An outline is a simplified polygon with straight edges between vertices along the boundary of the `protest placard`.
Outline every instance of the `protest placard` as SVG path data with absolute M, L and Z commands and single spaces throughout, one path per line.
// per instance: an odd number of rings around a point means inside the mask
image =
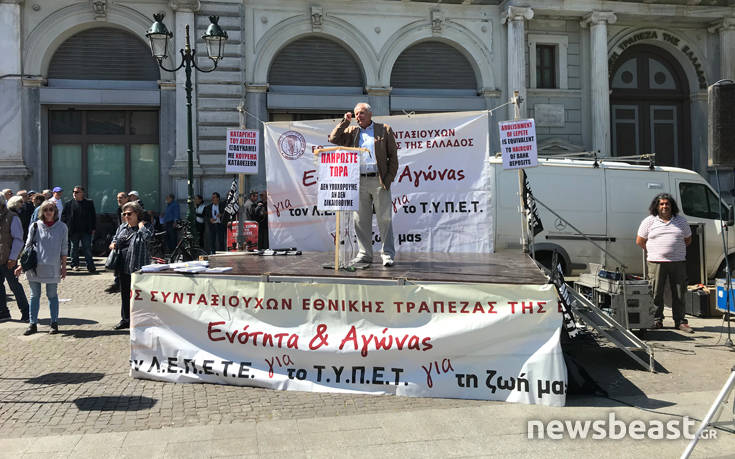
M 259 134 L 257 130 L 239 129 L 227 129 L 226 162 L 226 173 L 251 174 L 258 174 L 259 145 Z
M 519 120 L 499 122 L 499 137 L 504 169 L 517 169 L 538 166 L 538 161 L 537 144 L 534 119 Z
M 359 186 L 360 182 L 359 165 L 359 156 L 362 152 L 337 149 L 329 151 L 323 151 L 319 153 L 318 162 L 318 181 L 317 208 L 321 210 L 334 211 L 351 210 L 358 211 L 359 201 Z

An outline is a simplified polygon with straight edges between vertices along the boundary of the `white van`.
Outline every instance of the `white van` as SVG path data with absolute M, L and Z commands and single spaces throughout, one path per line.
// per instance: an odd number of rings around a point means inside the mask
M 620 162 L 564 159 L 539 159 L 539 167 L 526 169 L 532 192 L 536 199 L 549 207 L 625 264 L 629 273 L 641 273 L 643 269 L 642 250 L 634 243 L 639 224 L 649 213 L 648 208 L 654 196 L 663 192 L 670 193 L 678 203 L 680 212 L 690 224 L 702 223 L 703 228 L 701 234 L 705 272 L 708 280 L 714 278 L 718 271 L 724 272 L 724 258 L 721 234 L 720 205 L 724 221 L 732 226 L 732 208 L 720 200 L 716 192 L 704 178 L 695 172 L 680 168 L 640 165 Z M 618 264 L 543 207 L 536 205 L 545 230 L 534 237 L 534 246 L 537 259 L 548 266 L 553 250 L 560 253 L 565 271 L 569 273 L 585 269 L 588 263 L 600 263 L 608 269 L 615 269 Z M 493 205 L 495 228 L 495 250 L 520 248 L 521 217 L 519 213 L 518 174 L 516 170 L 503 170 L 501 158 L 493 158 L 488 161 L 493 170 L 495 195 Z M 735 253 L 734 236 L 727 231 L 729 254 Z M 731 270 L 735 256 L 731 256 Z

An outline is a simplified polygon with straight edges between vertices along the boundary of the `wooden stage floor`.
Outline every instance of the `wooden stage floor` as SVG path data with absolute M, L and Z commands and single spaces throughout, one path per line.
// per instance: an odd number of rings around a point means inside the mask
M 529 256 L 518 252 L 504 251 L 490 254 L 448 253 L 398 253 L 393 267 L 382 267 L 379 254 L 374 257 L 375 262 L 366 269 L 359 269 L 353 272 L 342 270 L 336 272 L 332 269 L 326 269 L 321 266 L 333 263 L 333 253 L 317 252 L 307 252 L 297 256 L 261 256 L 250 254 L 231 254 L 213 255 L 209 257 L 210 267 L 232 266 L 233 270 L 223 274 L 230 275 L 260 275 L 306 277 L 328 277 L 393 280 L 402 278 L 414 281 L 437 281 L 467 283 L 545 284 L 547 279 Z

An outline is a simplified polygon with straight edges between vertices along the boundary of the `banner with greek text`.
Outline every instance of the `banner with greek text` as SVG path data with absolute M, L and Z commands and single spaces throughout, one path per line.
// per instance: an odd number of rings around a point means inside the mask
M 396 136 L 399 163 L 398 172 L 390 188 L 393 201 L 393 230 L 396 251 L 489 253 L 493 251 L 492 193 L 488 193 L 491 170 L 487 162 L 489 148 L 487 112 L 464 112 L 374 117 L 374 121 L 390 125 Z M 312 154 L 314 149 L 331 146 L 327 137 L 340 120 L 328 120 L 265 123 L 264 138 L 267 177 L 270 245 L 274 247 L 296 247 L 301 250 L 330 251 L 334 245 L 335 220 L 333 212 L 319 210 L 317 206 L 317 156 Z M 380 250 L 379 232 L 374 221 L 374 250 Z M 354 235 L 346 240 L 354 240 Z
M 318 195 L 317 206 L 318 210 L 336 211 L 349 210 L 356 211 L 359 207 L 359 187 L 360 183 L 359 156 L 362 152 L 345 150 L 322 151 L 318 156 Z
M 562 318 L 554 285 L 440 284 L 394 286 L 331 284 L 235 282 L 230 278 L 200 275 L 193 277 L 148 273 L 133 275 L 131 330 L 131 375 L 140 378 L 177 382 L 228 384 L 287 390 L 477 399 L 561 406 L 565 405 L 567 375 L 559 340 Z

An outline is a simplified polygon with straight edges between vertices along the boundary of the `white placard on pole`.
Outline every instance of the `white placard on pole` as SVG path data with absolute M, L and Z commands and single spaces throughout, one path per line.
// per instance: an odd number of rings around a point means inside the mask
M 359 187 L 360 183 L 359 158 L 360 152 L 347 149 L 340 148 L 335 150 L 325 149 L 319 153 L 318 162 L 318 182 L 317 205 L 318 210 L 335 211 L 357 211 L 359 204 Z
M 257 130 L 243 129 L 227 129 L 226 157 L 225 160 L 226 168 L 226 173 L 249 174 L 258 174 L 259 148 L 259 133 Z
M 499 137 L 504 169 L 518 169 L 538 166 L 538 159 L 537 144 L 534 119 L 527 119 L 523 120 L 519 120 L 499 122 Z

